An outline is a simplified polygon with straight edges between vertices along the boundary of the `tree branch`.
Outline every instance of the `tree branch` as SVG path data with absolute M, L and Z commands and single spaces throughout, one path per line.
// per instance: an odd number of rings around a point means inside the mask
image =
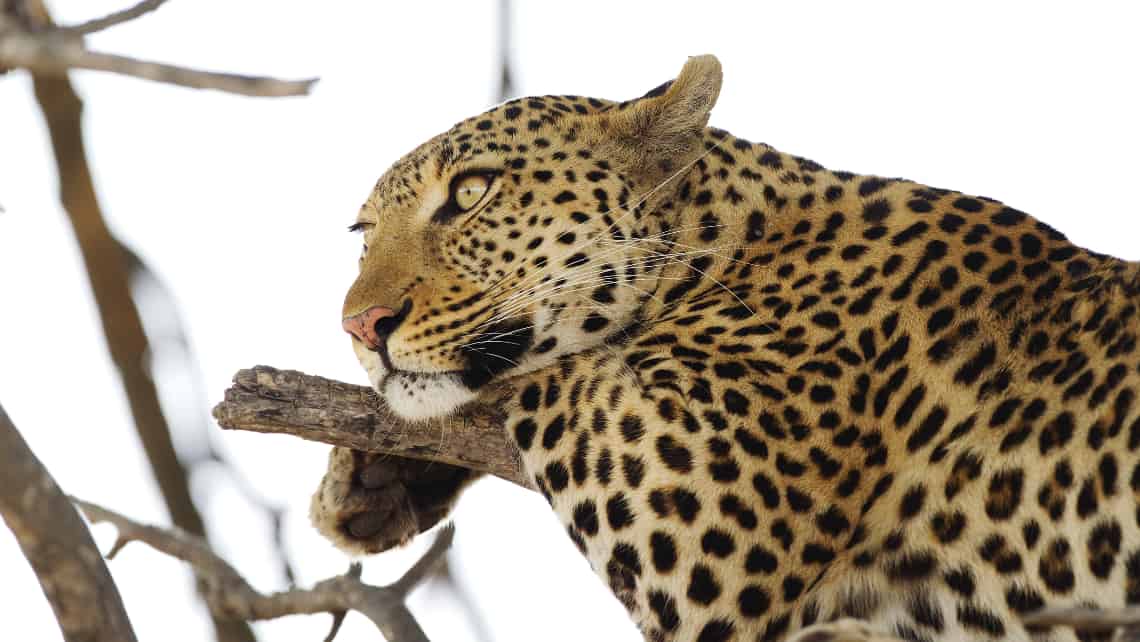
M 85 524 L 49 473 L 29 448 L 0 406 L 0 513 L 15 536 L 39 580 L 67 642 L 132 642 L 136 639 L 115 585 Z
M 505 102 L 514 96 L 515 89 L 513 77 L 511 70 L 512 42 L 511 25 L 512 13 L 510 0 L 499 0 L 499 30 L 498 51 L 500 71 L 499 75 L 498 102 Z
M 7 29 L 0 22 L 0 68 L 24 68 L 35 74 L 59 76 L 72 69 L 103 71 L 196 89 L 211 89 L 242 95 L 260 97 L 277 97 L 307 95 L 317 79 L 281 80 L 273 78 L 204 71 L 142 60 L 130 57 L 91 51 L 80 41 L 60 33 L 49 32 L 36 34 Z
M 317 79 L 293 80 L 204 71 L 88 50 L 81 35 L 122 23 L 151 11 L 164 2 L 147 0 L 124 11 L 71 28 L 55 28 L 38 2 L 29 7 L 19 3 L 0 15 L 0 72 L 21 68 L 41 76 L 62 76 L 72 69 L 103 71 L 197 89 L 211 89 L 248 96 L 272 97 L 307 95 Z
M 371 389 L 289 370 L 278 370 L 265 365 L 236 372 L 231 387 L 226 390 L 224 400 L 213 409 L 213 416 L 223 428 L 268 433 L 281 433 L 358 450 L 445 463 L 491 474 L 532 490 L 533 483 L 523 472 L 519 454 L 504 432 L 505 416 L 496 404 L 472 404 L 452 418 L 415 423 L 398 418 L 379 399 Z M 494 396 L 505 399 L 509 389 L 495 390 Z
M 84 35 L 98 32 L 137 18 L 154 11 L 164 4 L 169 0 L 143 0 L 134 5 L 119 11 L 69 27 L 60 27 L 57 31 L 79 35 Z
M 229 564 L 211 550 L 205 540 L 177 528 L 165 529 L 141 524 L 112 511 L 81 500 L 74 500 L 92 523 L 111 523 L 118 531 L 117 550 L 130 541 L 138 541 L 166 554 L 189 563 L 204 589 L 204 594 L 212 612 L 247 621 L 273 619 L 289 615 L 322 613 L 339 614 L 353 609 L 363 614 L 378 627 L 386 639 L 396 642 L 428 642 L 426 635 L 404 603 L 406 597 L 442 560 L 454 537 L 453 525 L 444 526 L 426 553 L 396 583 L 383 587 L 372 586 L 359 581 L 359 569 L 352 569 L 344 575 L 322 581 L 310 589 L 295 589 L 269 594 L 259 593 Z
M 1025 615 L 1022 621 L 1028 626 L 1070 626 L 1077 630 L 1090 631 L 1104 631 L 1122 627 L 1134 636 L 1136 627 L 1140 627 L 1140 607 L 1126 607 L 1115 609 L 1077 608 L 1052 608 Z

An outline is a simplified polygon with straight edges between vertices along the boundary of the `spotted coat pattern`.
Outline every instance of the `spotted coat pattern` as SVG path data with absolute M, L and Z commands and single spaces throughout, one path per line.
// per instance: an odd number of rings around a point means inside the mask
M 429 239 L 391 286 L 385 306 L 411 300 L 411 312 L 388 341 L 391 370 L 418 370 L 404 385 L 450 376 L 473 397 L 492 378 L 513 384 L 506 428 L 522 454 L 525 468 L 565 526 L 565 532 L 651 640 L 777 640 L 812 624 L 852 617 L 906 640 L 1029 639 L 1019 617 L 1047 606 L 1140 603 L 1140 357 L 1137 353 L 1140 265 L 1078 248 L 1051 227 L 1001 202 L 901 180 L 827 170 L 817 163 L 704 126 L 697 98 L 708 86 L 685 76 L 720 76 L 707 57 L 691 61 L 677 81 L 628 104 L 562 95 L 514 100 L 460 124 L 405 158 L 384 176 L 365 207 L 376 227 L 368 254 L 396 249 L 377 235 L 387 225 L 399 228 L 395 238 Z M 414 224 L 389 222 L 420 208 L 426 194 L 471 167 L 495 173 L 496 189 L 479 212 Z M 673 117 L 698 123 L 690 147 L 667 131 Z M 1033 632 L 1040 640 L 1093 639 L 1092 634 L 1058 628 Z

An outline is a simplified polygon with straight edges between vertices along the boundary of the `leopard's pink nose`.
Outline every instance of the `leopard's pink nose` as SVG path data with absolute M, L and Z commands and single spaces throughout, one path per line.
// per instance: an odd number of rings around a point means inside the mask
M 384 306 L 373 306 L 361 313 L 343 319 L 342 324 L 344 330 L 358 339 L 370 350 L 376 350 L 387 337 L 395 328 L 396 323 L 385 322 L 385 320 L 394 320 L 397 316 L 397 311 Z

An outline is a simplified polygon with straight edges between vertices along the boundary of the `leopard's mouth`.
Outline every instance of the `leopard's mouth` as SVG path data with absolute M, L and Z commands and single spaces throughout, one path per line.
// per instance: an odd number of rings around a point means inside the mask
M 520 359 L 533 346 L 535 333 L 533 322 L 528 317 L 520 319 L 500 322 L 492 324 L 475 334 L 458 348 L 465 362 L 465 367 L 460 371 L 463 385 L 473 391 L 482 387 L 501 374 L 520 367 Z
M 390 355 L 387 341 L 382 342 L 375 348 L 365 347 L 359 340 L 354 340 L 353 346 L 359 361 L 369 375 L 375 389 L 379 391 L 386 380 L 393 376 L 408 378 L 455 377 L 462 376 L 466 370 L 462 369 L 422 371 L 399 367 L 394 364 Z
M 402 368 L 394 364 L 385 342 L 376 349 L 367 349 L 358 341 L 354 341 L 354 350 L 369 379 L 371 386 L 397 414 L 411 420 L 427 419 L 447 415 L 460 406 L 477 398 L 482 388 L 492 381 L 511 375 L 511 371 L 519 368 L 521 359 L 530 349 L 534 341 L 534 328 L 528 318 L 491 324 L 470 336 L 458 349 L 463 367 L 436 371 L 419 371 Z
M 358 359 L 368 375 L 372 387 L 376 392 L 381 393 L 389 382 L 410 382 L 440 380 L 452 380 L 457 381 L 467 372 L 462 369 L 457 369 L 437 371 L 418 371 L 394 366 L 385 349 L 358 350 Z
M 392 369 L 385 372 L 374 387 L 378 390 L 382 388 L 390 381 L 412 382 L 444 380 L 451 381 L 460 381 L 464 375 L 466 371 L 462 370 L 451 370 L 445 371 L 423 372 L 398 369 Z

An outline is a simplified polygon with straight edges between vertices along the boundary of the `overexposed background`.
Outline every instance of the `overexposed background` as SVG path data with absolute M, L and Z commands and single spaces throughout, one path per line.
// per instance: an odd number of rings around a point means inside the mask
M 176 295 L 201 365 L 207 398 L 194 398 L 188 373 L 158 371 L 166 402 L 206 415 L 236 370 L 259 362 L 365 384 L 339 323 L 341 297 L 354 277 L 359 239 L 343 232 L 379 175 L 408 149 L 497 100 L 498 1 L 423 2 L 174 0 L 155 14 L 91 38 L 93 48 L 210 69 L 323 79 L 308 99 L 253 99 L 181 89 L 95 73 L 72 74 L 85 101 L 89 157 L 105 212 L 116 233 L 150 264 Z M 725 84 L 711 124 L 839 169 L 907 178 L 1003 200 L 1052 224 L 1083 246 L 1129 258 L 1140 258 L 1137 151 L 1140 147 L 1140 6 L 1133 3 L 960 2 L 950 3 L 517 1 L 514 5 L 512 62 L 518 94 L 570 93 L 620 99 L 635 97 L 675 75 L 688 55 L 715 52 L 724 64 Z M 65 490 L 146 521 L 168 523 L 105 348 L 77 249 L 59 205 L 48 139 L 25 74 L 0 77 L 0 323 L 0 401 Z M 430 582 L 413 596 L 411 606 L 433 640 L 637 640 L 623 612 L 579 556 L 540 497 L 489 479 L 466 493 L 458 508 L 453 570 L 479 615 L 473 622 L 451 593 Z M 215 431 L 212 436 L 262 494 L 287 508 L 286 545 L 303 585 L 343 571 L 347 561 L 309 528 L 306 505 L 323 471 L 327 447 L 288 438 Z M 210 632 L 183 565 L 134 544 L 110 564 L 141 640 L 205 640 Z M 191 481 L 219 549 L 261 589 L 285 588 L 270 551 L 270 526 L 225 477 L 203 466 Z M 0 603 L 5 605 L 4 639 L 60 640 L 51 612 L 10 533 L 0 527 Z M 262 640 L 316 640 L 326 634 L 329 618 L 314 615 L 255 625 Z M 382 583 L 399 575 L 431 539 L 427 538 L 365 563 L 365 579 Z M 49 3 L 59 23 L 75 22 L 120 8 L 130 0 L 60 0 Z M 350 614 L 340 640 L 379 639 L 365 618 Z M 114 536 L 100 527 L 95 534 L 105 551 Z

